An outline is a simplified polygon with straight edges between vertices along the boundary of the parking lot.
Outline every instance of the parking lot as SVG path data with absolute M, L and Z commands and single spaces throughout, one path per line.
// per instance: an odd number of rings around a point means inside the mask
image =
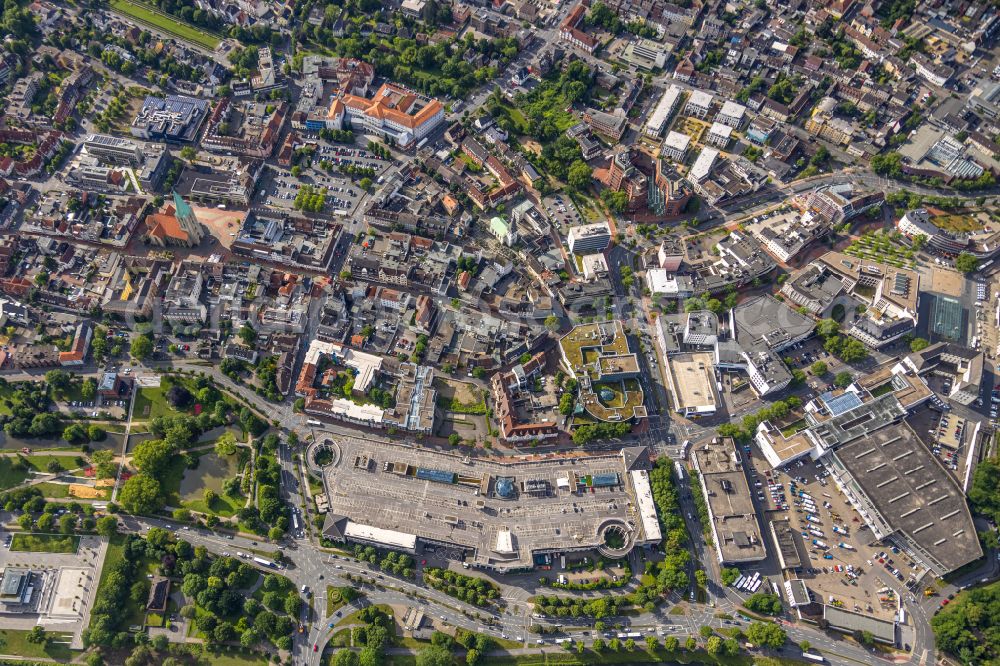
M 893 590 L 893 585 L 907 584 L 919 593 L 916 577 L 919 572 L 905 555 L 893 549 L 869 547 L 875 538 L 832 481 L 823 467 L 806 459 L 779 471 L 772 469 L 753 447 L 748 453 L 747 469 L 755 499 L 764 510 L 765 520 L 789 520 L 800 542 L 800 553 L 806 557 L 799 574 L 820 601 L 888 620 L 898 609 L 898 596 Z
M 319 175 L 319 173 L 294 177 L 289 171 L 280 170 L 274 171 L 262 181 L 257 195 L 258 204 L 277 208 L 294 209 L 295 200 L 301 186 L 308 185 L 318 190 L 325 190 L 326 196 L 325 212 L 332 213 L 339 210 L 349 213 L 353 210 L 364 193 L 361 188 L 344 177 Z
M 568 197 L 564 197 L 559 194 L 543 198 L 546 214 L 554 221 L 562 233 L 566 233 L 569 227 L 580 225 L 584 223 L 583 219 L 573 203 Z
M 350 176 L 339 173 L 342 168 L 369 168 L 373 170 L 372 181 L 377 181 L 388 167 L 389 163 L 374 156 L 364 149 L 351 147 L 320 145 L 313 158 L 314 169 L 307 169 L 296 178 L 288 169 L 271 167 L 261 181 L 257 194 L 257 205 L 265 205 L 278 208 L 293 209 L 296 196 L 303 185 L 325 190 L 326 196 L 325 212 L 335 213 L 340 210 L 347 214 L 354 210 L 365 193 Z M 322 162 L 330 162 L 331 171 L 318 169 Z

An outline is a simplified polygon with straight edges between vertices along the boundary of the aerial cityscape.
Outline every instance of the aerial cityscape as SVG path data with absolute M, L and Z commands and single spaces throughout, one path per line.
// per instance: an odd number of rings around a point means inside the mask
M 1000 663 L 1000 56 L 1000 3 L 971 0 L 5 0 L 0 14 L 0 663 L 147 666 L 480 666 L 622 664 L 981 666 Z

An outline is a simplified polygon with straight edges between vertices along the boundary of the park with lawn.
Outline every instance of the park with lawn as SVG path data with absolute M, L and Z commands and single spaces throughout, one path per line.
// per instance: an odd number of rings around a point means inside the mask
M 175 613 L 189 621 L 189 635 L 201 639 L 194 654 L 182 654 L 189 646 L 173 644 L 161 634 L 134 649 L 146 653 L 144 663 L 164 663 L 167 656 L 186 656 L 182 663 L 231 666 L 269 663 L 261 650 L 289 649 L 295 622 L 289 614 L 298 614 L 301 601 L 291 580 L 272 574 L 262 575 L 250 564 L 233 557 L 217 556 L 198 548 L 160 528 L 151 528 L 145 536 L 112 534 L 99 581 L 97 596 L 84 638 L 108 663 L 117 663 L 119 633 L 133 627 L 170 625 L 169 617 Z M 152 574 L 173 579 L 171 596 L 165 611 L 146 613 L 145 606 Z

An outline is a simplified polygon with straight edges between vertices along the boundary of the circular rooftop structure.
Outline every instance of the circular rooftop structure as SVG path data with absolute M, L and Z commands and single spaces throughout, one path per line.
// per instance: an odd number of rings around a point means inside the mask
M 514 497 L 515 493 L 514 479 L 511 477 L 501 477 L 497 479 L 495 490 L 498 496 L 505 499 L 510 499 Z
M 600 536 L 603 543 L 597 548 L 598 552 L 607 557 L 618 558 L 625 556 L 631 549 L 634 544 L 635 532 L 629 525 L 619 519 L 608 519 L 602 523 L 598 530 Z

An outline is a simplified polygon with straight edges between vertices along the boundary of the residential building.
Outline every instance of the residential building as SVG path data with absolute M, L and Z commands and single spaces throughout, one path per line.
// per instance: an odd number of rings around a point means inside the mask
M 682 89 L 675 84 L 671 84 L 666 88 L 649 117 L 644 131 L 646 135 L 652 138 L 657 138 L 661 136 L 669 121 L 676 110 L 681 98 L 682 93 Z
M 726 100 L 723 104 L 720 110 L 716 116 L 715 121 L 729 126 L 734 129 L 739 130 L 746 123 L 747 111 L 746 106 L 730 100 Z
M 731 126 L 717 122 L 713 122 L 705 136 L 706 142 L 715 146 L 721 149 L 726 149 L 731 141 L 733 129 Z
M 666 157 L 676 162 L 681 163 L 685 161 L 691 142 L 691 137 L 683 133 L 671 130 L 667 135 L 662 144 L 660 153 L 661 157 Z
M 713 104 L 714 98 L 711 93 L 698 90 L 691 92 L 684 109 L 686 115 L 695 117 L 701 119 L 706 119 L 710 112 Z

